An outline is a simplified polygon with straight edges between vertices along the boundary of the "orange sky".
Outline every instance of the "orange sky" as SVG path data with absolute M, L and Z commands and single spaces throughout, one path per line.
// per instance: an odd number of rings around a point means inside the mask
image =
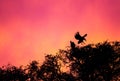
M 9 63 L 16 65 L 26 64 L 31 61 L 36 59 L 42 61 L 44 57 L 45 54 L 50 53 L 54 53 L 60 49 L 64 48 L 69 45 L 69 41 L 72 40 L 76 42 L 76 41 L 74 37 L 75 32 L 79 31 L 81 34 L 88 33 L 87 39 L 87 43 L 99 42 L 105 40 L 120 40 L 119 33 L 120 35 L 120 0 L 0 0 L 0 65 L 3 65 Z

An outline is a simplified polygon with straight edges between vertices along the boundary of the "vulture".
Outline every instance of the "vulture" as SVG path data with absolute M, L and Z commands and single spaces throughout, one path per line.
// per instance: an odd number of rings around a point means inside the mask
M 88 35 L 86 34 L 82 36 L 78 33 L 80 32 L 77 32 L 75 35 L 75 39 L 78 40 L 78 44 L 82 43 L 83 41 L 84 43 L 84 39 L 86 41 L 85 37 Z

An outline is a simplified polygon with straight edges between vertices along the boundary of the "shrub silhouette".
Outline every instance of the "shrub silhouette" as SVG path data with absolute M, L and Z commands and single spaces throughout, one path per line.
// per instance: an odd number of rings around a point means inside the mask
M 90 44 L 82 46 L 83 45 L 76 45 L 74 42 L 70 41 L 70 46 L 66 48 L 68 49 L 63 50 L 59 50 L 59 52 L 55 55 L 53 55 L 49 54 L 45 56 L 45 61 L 41 64 L 38 63 L 40 62 L 33 60 L 35 61 L 30 62 L 27 66 L 23 66 L 17 67 L 9 64 L 9 65 L 1 67 L 0 70 L 0 81 L 119 81 L 120 79 L 120 42 L 118 41 L 111 42 L 105 41 L 100 43 L 94 44 Z M 65 71 L 61 69 L 63 68 L 67 68 L 67 71 Z

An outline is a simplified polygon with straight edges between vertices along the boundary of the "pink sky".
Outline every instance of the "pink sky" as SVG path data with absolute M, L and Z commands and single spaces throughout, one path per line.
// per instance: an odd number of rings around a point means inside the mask
M 72 40 L 76 42 L 74 38 L 74 36 L 75 32 L 79 31 L 81 34 L 88 33 L 87 39 L 87 43 L 100 42 L 106 40 L 120 40 L 119 33 L 120 35 L 120 0 L 0 0 L 0 65 L 5 65 L 3 64 L 11 63 L 15 65 L 28 64 L 28 62 L 32 61 L 33 60 L 38 60 L 42 61 L 44 57 L 44 55 L 50 53 L 54 53 L 58 51 L 58 49 L 62 49 L 69 45 L 69 41 Z

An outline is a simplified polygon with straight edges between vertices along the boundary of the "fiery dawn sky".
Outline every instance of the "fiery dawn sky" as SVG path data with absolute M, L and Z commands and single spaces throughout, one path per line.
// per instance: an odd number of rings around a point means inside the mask
M 120 40 L 120 35 L 119 37 L 120 31 L 120 0 L 0 0 L 0 65 L 11 63 L 15 65 L 27 64 L 29 62 L 36 59 L 42 61 L 44 57 L 45 54 L 50 53 L 54 53 L 60 49 L 64 48 L 69 45 L 69 41 L 72 40 L 76 42 L 74 38 L 74 36 L 75 32 L 79 31 L 82 35 L 86 33 L 88 33 L 87 39 L 87 43 L 99 42 L 105 40 Z

